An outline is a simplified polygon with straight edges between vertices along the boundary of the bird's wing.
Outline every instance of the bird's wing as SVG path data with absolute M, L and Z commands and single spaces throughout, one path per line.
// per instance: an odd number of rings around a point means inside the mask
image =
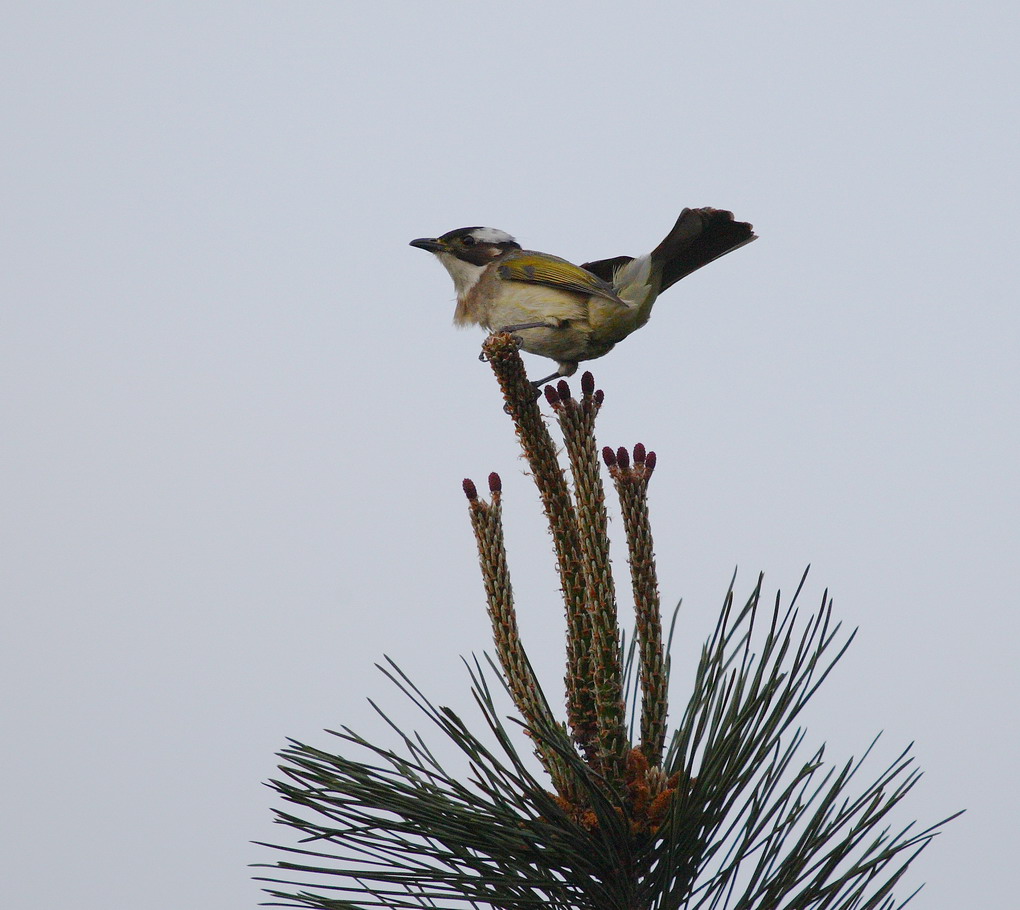
M 565 260 L 545 254 L 524 251 L 513 255 L 497 266 L 498 275 L 505 280 L 542 285 L 564 291 L 602 298 L 626 306 L 614 291 L 611 285 L 592 273 Z

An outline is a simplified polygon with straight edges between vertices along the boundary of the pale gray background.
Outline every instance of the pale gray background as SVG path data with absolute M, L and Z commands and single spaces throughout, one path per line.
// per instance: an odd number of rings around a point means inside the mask
M 614 445 L 642 440 L 661 456 L 651 493 L 665 600 L 685 599 L 676 685 L 713 620 L 734 564 L 744 593 L 763 568 L 768 589 L 791 589 L 810 561 L 809 604 L 830 585 L 840 616 L 860 638 L 809 714 L 811 744 L 826 738 L 838 762 L 885 729 L 874 770 L 912 739 L 926 776 L 898 819 L 930 821 L 969 808 L 914 868 L 918 908 L 1014 907 L 1017 843 L 1017 303 L 1017 26 L 1011 3 L 498 3 L 178 2 L 8 4 L 2 23 L 2 341 L 4 681 L 1 907 L 8 908 L 251 908 L 261 898 L 245 864 L 269 858 L 248 840 L 290 837 L 269 822 L 274 754 L 288 735 L 328 745 L 321 728 L 345 724 L 380 734 L 364 700 L 373 695 L 409 726 L 419 721 L 371 666 L 387 652 L 438 699 L 474 717 L 459 656 L 486 649 L 488 635 L 460 479 L 499 469 L 505 478 L 510 548 L 525 635 L 551 691 L 559 686 L 562 622 L 547 539 L 488 370 L 476 360 L 481 334 L 451 329 L 452 287 L 442 269 L 407 241 L 467 224 L 491 224 L 574 261 L 651 249 L 684 205 L 725 206 L 756 225 L 762 240 L 679 284 L 659 303 L 650 326 L 593 367 L 608 396 L 599 436 Z

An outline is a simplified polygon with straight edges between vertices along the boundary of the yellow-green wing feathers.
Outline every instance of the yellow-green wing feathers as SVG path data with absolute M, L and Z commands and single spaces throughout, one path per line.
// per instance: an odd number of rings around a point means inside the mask
M 498 273 L 501 279 L 543 285 L 565 291 L 591 296 L 597 296 L 626 306 L 609 284 L 590 272 L 565 260 L 546 254 L 523 251 L 504 260 L 498 267 Z

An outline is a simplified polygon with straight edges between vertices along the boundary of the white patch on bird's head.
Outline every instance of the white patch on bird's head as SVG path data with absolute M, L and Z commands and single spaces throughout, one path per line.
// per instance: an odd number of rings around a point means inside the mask
M 470 230 L 470 235 L 479 243 L 493 244 L 514 243 L 516 242 L 515 238 L 507 233 L 498 229 L 487 227 L 478 227 Z

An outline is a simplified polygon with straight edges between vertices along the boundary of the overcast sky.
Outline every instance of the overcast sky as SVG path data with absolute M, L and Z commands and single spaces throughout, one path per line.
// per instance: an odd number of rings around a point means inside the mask
M 664 601 L 685 601 L 674 684 L 682 693 L 696 648 L 710 630 L 735 565 L 740 593 L 764 570 L 767 590 L 791 590 L 809 562 L 808 601 L 831 589 L 839 617 L 860 636 L 809 712 L 809 745 L 826 740 L 837 764 L 884 731 L 874 770 L 912 741 L 925 776 L 897 818 L 928 823 L 967 808 L 910 873 L 918 910 L 1012 906 L 1017 848 L 1018 428 L 1018 27 L 1013 3 L 732 3 L 183 2 L 9 3 L 0 32 L 3 141 L 0 152 L 2 521 L 4 909 L 251 908 L 261 899 L 246 864 L 275 858 L 249 840 L 293 840 L 270 820 L 274 797 L 264 786 L 287 736 L 328 747 L 324 726 L 382 733 L 365 700 L 371 695 L 408 726 L 423 726 L 372 665 L 388 653 L 438 700 L 475 719 L 460 658 L 489 647 L 482 593 L 460 479 L 503 473 L 510 553 L 525 640 L 551 693 L 561 680 L 563 622 L 548 539 L 489 370 L 477 360 L 480 332 L 453 330 L 451 281 L 410 239 L 482 223 L 576 262 L 652 249 L 686 204 L 732 208 L 762 239 L 684 280 L 659 301 L 649 326 L 591 367 L 606 395 L 599 440 L 614 446 L 642 441 L 660 456 L 650 493 Z

